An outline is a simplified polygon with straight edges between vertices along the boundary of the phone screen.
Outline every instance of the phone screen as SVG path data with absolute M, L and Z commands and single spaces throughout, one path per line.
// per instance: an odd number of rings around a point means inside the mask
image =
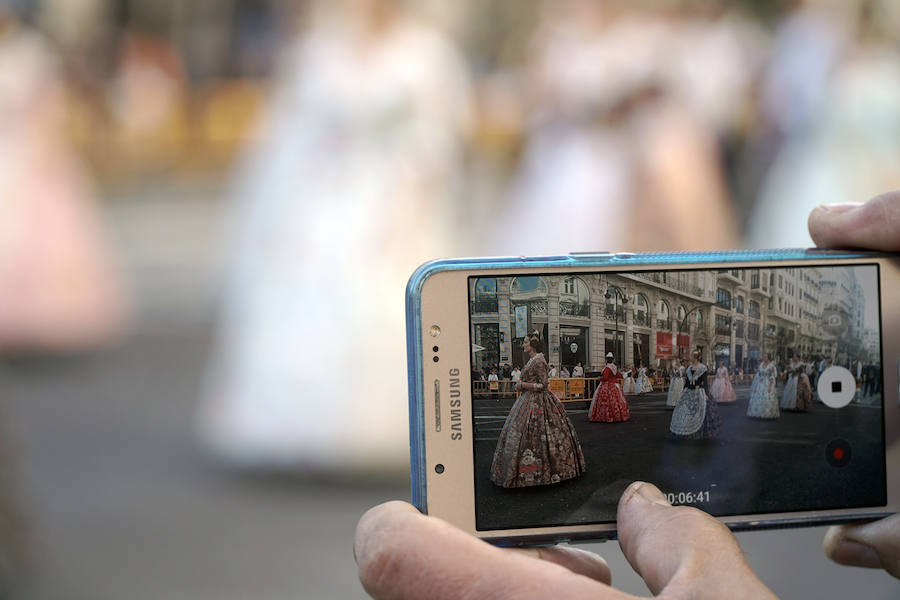
M 469 296 L 475 476 L 476 528 L 482 530 L 614 522 L 619 496 L 633 480 L 654 482 L 673 504 L 695 506 L 717 516 L 886 506 L 886 494 L 880 301 L 878 264 L 862 265 L 553 274 L 513 273 L 499 277 L 469 277 Z

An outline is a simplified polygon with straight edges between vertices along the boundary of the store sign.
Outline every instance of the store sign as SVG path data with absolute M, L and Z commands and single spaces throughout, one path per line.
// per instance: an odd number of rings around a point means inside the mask
M 672 333 L 661 332 L 657 332 L 656 337 L 656 354 L 657 358 L 666 359 L 674 358 L 674 351 L 672 341 L 673 336 Z
M 680 348 L 690 348 L 691 345 L 690 336 L 689 334 L 678 334 L 677 339 L 677 346 Z

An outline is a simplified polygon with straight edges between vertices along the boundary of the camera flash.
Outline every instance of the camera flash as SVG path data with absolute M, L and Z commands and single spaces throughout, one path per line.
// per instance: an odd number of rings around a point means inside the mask
M 432 325 L 430 329 L 430 334 L 432 337 L 436 337 L 440 335 L 441 331 L 440 327 L 436 325 Z

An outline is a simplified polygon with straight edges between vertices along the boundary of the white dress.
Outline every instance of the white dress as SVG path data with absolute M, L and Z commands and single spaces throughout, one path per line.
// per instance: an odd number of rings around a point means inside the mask
M 681 394 L 684 388 L 684 367 L 679 367 L 678 369 L 673 371 L 673 375 L 668 392 L 666 405 L 670 408 L 674 408 L 681 396 Z
M 631 371 L 627 371 L 625 375 L 622 388 L 624 394 L 635 394 L 635 381 L 631 374 Z
M 649 377 L 647 374 L 647 369 L 642 367 L 639 371 L 638 381 L 637 381 L 636 385 L 638 389 L 638 393 L 643 394 L 649 393 L 653 391 L 653 387 Z
M 789 367 L 789 375 L 784 388 L 780 404 L 780 408 L 783 410 L 788 409 L 786 410 L 795 409 L 797 402 L 797 391 L 798 379 L 796 373 L 797 363 L 792 362 Z
M 205 442 L 224 460 L 240 465 L 291 468 L 403 469 L 408 459 L 406 370 L 403 302 L 398 295 L 415 268 L 428 259 L 454 254 L 454 215 L 468 100 L 466 71 L 453 46 L 433 29 L 397 18 L 374 39 L 363 42 L 338 24 L 315 25 L 289 52 L 256 145 L 250 149 L 239 170 L 232 213 L 231 267 L 226 280 L 222 326 L 200 418 L 200 430 Z M 346 379 L 328 374 L 347 365 L 351 359 L 356 381 L 365 382 L 365 393 L 348 393 Z M 357 353 L 363 340 L 378 340 L 375 354 Z
M 776 382 L 777 370 L 774 364 L 770 362 L 766 365 L 760 365 L 752 383 L 749 404 L 746 416 L 763 419 L 776 419 L 780 417 L 779 405 L 776 390 Z

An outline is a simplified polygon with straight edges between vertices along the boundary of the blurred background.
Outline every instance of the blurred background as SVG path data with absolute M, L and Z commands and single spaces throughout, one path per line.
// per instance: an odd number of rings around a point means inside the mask
M 460 255 L 809 245 L 805 215 L 822 202 L 859 201 L 900 184 L 900 4 L 891 0 L 598 0 L 442 2 L 438 0 L 0 0 L 0 595 L 33 598 L 360 598 L 350 545 L 357 516 L 379 501 L 408 498 L 403 290 L 414 267 L 431 258 Z M 842 568 L 824 560 L 819 529 L 738 535 L 753 565 L 778 595 L 800 598 L 897 598 L 900 583 L 883 573 Z M 647 595 L 614 544 L 591 547 L 609 558 L 617 587 Z

